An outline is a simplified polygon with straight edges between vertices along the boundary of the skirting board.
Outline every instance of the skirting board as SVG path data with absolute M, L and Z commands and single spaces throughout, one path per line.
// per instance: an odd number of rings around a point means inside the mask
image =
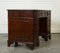
M 8 33 L 0 33 L 0 37 L 1 36 L 7 37 L 8 35 Z M 60 34 L 60 33 L 50 33 L 53 34 Z
M 0 33 L 0 37 L 1 36 L 7 37 L 8 35 L 8 33 Z

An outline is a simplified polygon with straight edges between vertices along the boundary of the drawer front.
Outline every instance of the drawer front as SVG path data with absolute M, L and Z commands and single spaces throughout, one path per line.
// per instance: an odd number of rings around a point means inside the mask
M 24 17 L 33 17 L 33 11 L 31 10 L 25 10 L 23 11 Z
M 33 10 L 11 10 L 9 11 L 8 12 L 8 17 L 11 17 L 9 18 L 14 17 L 32 17 L 33 15 Z

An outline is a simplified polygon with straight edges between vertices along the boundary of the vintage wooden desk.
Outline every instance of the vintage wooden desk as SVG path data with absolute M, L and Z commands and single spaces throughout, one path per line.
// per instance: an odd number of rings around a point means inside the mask
M 34 46 L 39 46 L 39 35 L 41 35 L 45 40 L 46 41 L 49 39 L 47 38 L 51 39 L 50 28 L 52 27 L 50 26 L 51 24 L 50 20 L 51 22 L 51 11 L 49 10 L 8 10 L 8 46 L 9 46 L 14 43 L 15 43 L 16 47 L 18 44 L 18 42 L 25 43 L 30 49 L 34 49 L 36 47 Z

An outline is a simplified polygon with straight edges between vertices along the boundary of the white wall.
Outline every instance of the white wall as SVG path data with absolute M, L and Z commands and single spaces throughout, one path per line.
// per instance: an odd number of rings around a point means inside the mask
M 45 10 L 43 9 L 47 10 L 51 10 L 51 25 L 52 23 L 51 28 L 51 32 L 54 33 L 60 33 L 60 26 L 59 28 L 60 24 L 60 8 L 59 4 L 60 6 L 60 1 L 58 0 L 3 0 L 1 1 L 0 2 L 0 33 L 8 33 L 8 17 L 7 13 L 8 15 L 7 9 L 36 9 Z

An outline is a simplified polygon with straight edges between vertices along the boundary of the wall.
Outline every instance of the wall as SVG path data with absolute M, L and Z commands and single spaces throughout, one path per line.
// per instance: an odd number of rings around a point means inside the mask
M 3 0 L 1 1 L 0 2 L 0 33 L 8 33 L 8 14 L 7 9 L 34 9 L 47 10 L 51 10 L 51 32 L 54 33 L 60 33 L 60 26 L 59 28 L 60 24 L 60 11 L 59 13 L 60 9 L 60 5 L 59 7 L 60 3 L 60 1 L 58 0 Z

